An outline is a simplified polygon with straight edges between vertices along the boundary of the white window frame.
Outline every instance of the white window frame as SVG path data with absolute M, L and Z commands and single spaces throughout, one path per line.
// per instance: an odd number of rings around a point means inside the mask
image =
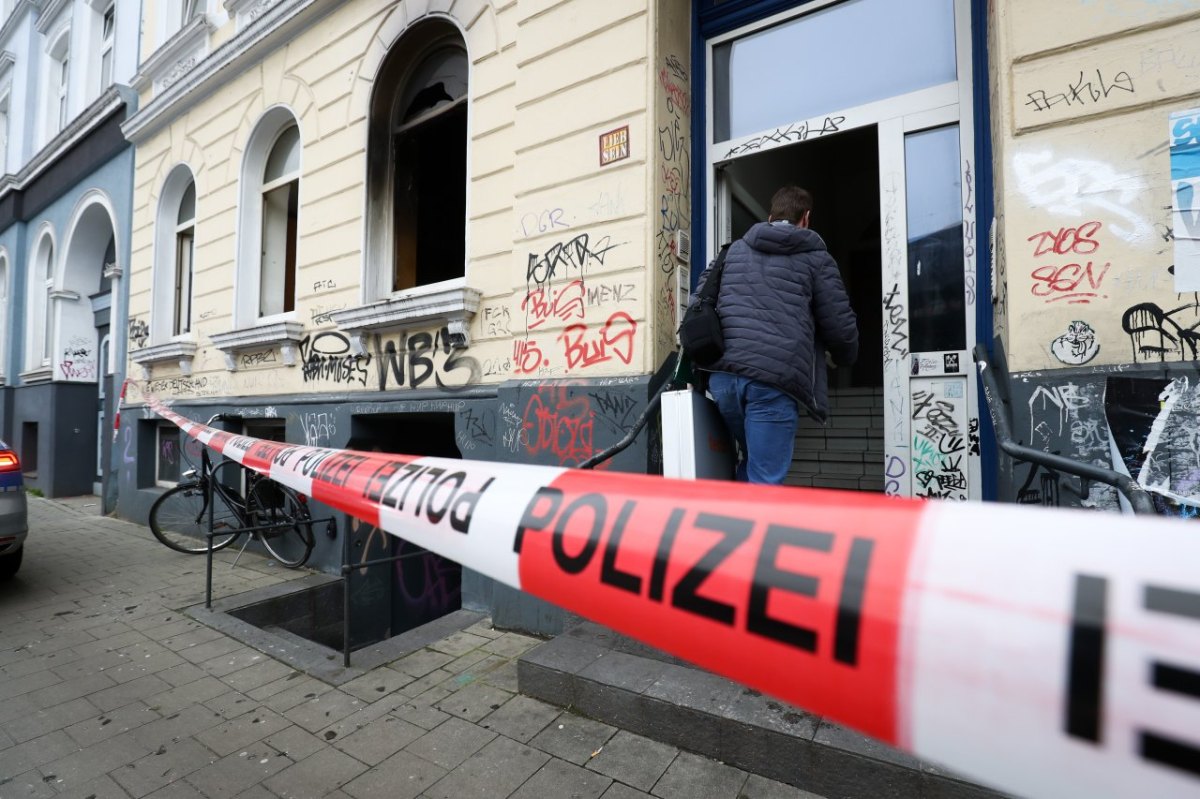
M 8 173 L 8 156 L 10 128 L 11 87 L 5 86 L 0 92 L 0 175 Z
M 99 53 L 98 57 L 99 93 L 103 93 L 113 82 L 115 60 L 116 4 L 112 1 L 99 14 Z M 106 23 L 111 14 L 112 20 L 111 26 L 106 27 Z M 106 64 L 107 58 L 107 75 L 105 74 Z
M 30 335 L 26 345 L 26 371 L 33 372 L 49 369 L 53 337 L 53 314 L 54 304 L 51 296 L 54 288 L 55 263 L 58 247 L 52 230 L 46 225 L 40 232 L 31 251 L 29 270 L 30 275 L 27 307 L 29 323 L 25 326 Z
M 237 263 L 235 272 L 234 327 L 240 330 L 296 320 L 296 310 L 266 316 L 260 315 L 262 283 L 264 194 L 270 188 L 264 182 L 267 159 L 284 130 L 295 125 L 300 133 L 299 165 L 292 179 L 302 182 L 304 151 L 303 129 L 291 108 L 280 105 L 268 109 L 257 123 L 247 142 L 241 172 L 241 196 L 239 206 L 237 241 Z M 301 229 L 302 207 L 298 211 L 297 231 Z M 275 180 L 270 186 L 284 185 Z
M 71 42 L 71 30 L 67 27 L 58 32 L 50 41 L 50 45 L 46 48 L 45 93 L 44 142 L 49 142 L 65 128 L 69 118 Z
M 260 195 L 261 212 L 260 232 L 260 249 L 261 253 L 258 285 L 259 297 L 259 306 L 258 315 L 260 319 L 268 319 L 294 312 L 297 296 L 291 298 L 292 310 L 286 310 L 287 298 L 285 294 L 283 303 L 285 310 L 277 314 L 268 314 L 263 312 L 263 288 L 265 283 L 268 255 L 267 249 L 270 245 L 266 231 L 268 223 L 268 195 L 281 188 L 294 186 L 298 205 L 299 199 L 300 169 L 299 158 L 302 153 L 302 142 L 299 138 L 299 126 L 295 125 L 297 136 L 297 164 L 295 169 L 268 182 L 263 174 Z M 292 271 L 293 295 L 297 294 L 297 265 L 298 255 L 296 251 L 298 241 L 291 242 L 292 262 L 288 265 L 287 254 L 289 232 L 285 229 L 284 234 L 283 273 L 282 278 L 286 293 L 287 271 Z M 285 126 L 277 133 L 264 161 L 263 166 L 265 172 L 266 165 L 274 151 L 279 146 L 285 132 L 291 130 L 293 126 Z M 290 232 L 298 238 L 298 230 Z
M 178 217 L 181 203 L 189 185 L 196 185 L 194 173 L 187 163 L 180 163 L 171 169 L 160 190 L 156 219 L 152 287 L 152 306 L 150 314 L 150 345 L 160 345 L 183 341 L 188 342 L 194 339 L 193 331 L 175 333 L 174 302 L 178 260 Z M 197 184 L 195 214 L 193 221 L 193 244 L 192 285 L 195 286 L 195 238 L 201 203 L 200 191 Z
M 202 0 L 181 0 L 178 7 L 179 12 L 179 16 L 176 20 L 177 25 L 175 30 L 180 30 L 187 26 L 190 21 L 202 10 Z
M 193 201 L 193 212 L 190 219 L 179 221 L 178 214 L 182 204 L 182 199 L 177 206 L 173 256 L 174 272 L 172 282 L 172 337 L 189 334 L 192 326 L 192 307 L 195 265 L 195 238 L 196 220 L 195 205 Z M 183 242 L 186 237 L 188 241 L 186 252 L 187 263 L 185 268 Z M 194 181 L 191 185 L 195 193 Z M 185 185 L 184 196 L 188 189 Z

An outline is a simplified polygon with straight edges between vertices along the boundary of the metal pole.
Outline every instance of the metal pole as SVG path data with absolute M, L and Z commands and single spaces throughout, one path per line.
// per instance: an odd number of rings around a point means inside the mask
M 210 476 L 206 481 L 204 492 L 206 498 L 208 519 L 206 536 L 207 540 L 206 563 L 206 600 L 205 605 L 206 609 L 211 610 L 212 596 L 213 552 L 214 526 L 214 516 L 213 489 L 214 477 Z
M 343 603 L 343 660 L 345 669 L 351 666 L 350 646 L 350 585 L 352 570 L 350 566 L 349 538 L 350 526 L 347 524 L 347 531 L 343 534 L 342 557 Z

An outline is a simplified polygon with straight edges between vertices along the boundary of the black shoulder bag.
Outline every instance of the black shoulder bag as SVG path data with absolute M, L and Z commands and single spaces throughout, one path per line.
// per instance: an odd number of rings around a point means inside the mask
M 716 307 L 728 245 L 722 247 L 696 300 L 686 309 L 678 331 L 679 340 L 683 351 L 696 366 L 705 367 L 714 364 L 724 353 L 724 338 L 720 318 Z

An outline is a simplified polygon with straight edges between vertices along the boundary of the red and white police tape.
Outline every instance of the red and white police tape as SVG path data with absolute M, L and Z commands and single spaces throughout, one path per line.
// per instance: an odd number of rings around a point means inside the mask
M 151 408 L 206 445 L 283 484 L 463 565 L 731 678 L 1008 792 L 1039 797 L 1200 796 L 1200 527 L 1186 522 L 1012 506 L 903 500 L 845 492 L 791 489 L 289 445 L 225 433 L 187 419 L 151 399 Z

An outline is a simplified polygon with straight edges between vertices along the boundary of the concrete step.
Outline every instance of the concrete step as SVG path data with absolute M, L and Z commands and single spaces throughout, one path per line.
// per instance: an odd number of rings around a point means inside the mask
M 1001 794 L 801 710 L 724 679 L 595 624 L 584 622 L 524 654 L 518 662 L 518 687 L 522 693 L 630 731 L 832 799 L 847 797 L 914 799 L 997 799 Z

